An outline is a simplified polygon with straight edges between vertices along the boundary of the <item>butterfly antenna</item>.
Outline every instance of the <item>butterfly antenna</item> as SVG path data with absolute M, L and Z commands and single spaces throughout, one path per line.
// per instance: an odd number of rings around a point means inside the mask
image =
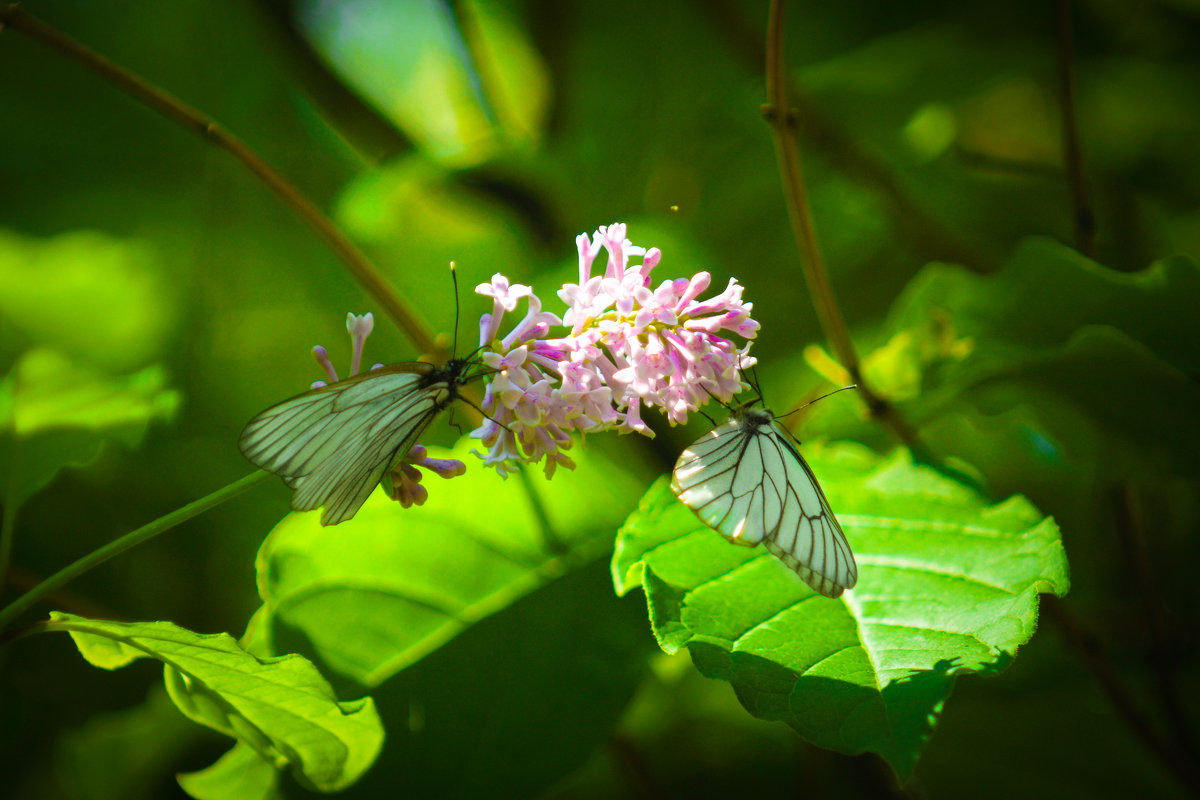
M 487 414 L 481 407 L 477 405 L 468 398 L 460 396 L 459 399 L 466 403 L 480 413 L 485 418 L 495 423 L 511 433 L 513 433 L 512 429 L 504 423 Z
M 701 384 L 700 388 L 704 390 L 709 396 L 709 398 L 716 402 L 728 411 L 732 411 L 731 407 L 714 394 L 708 388 L 708 387 Z M 712 418 L 710 417 L 701 410 L 697 409 L 702 414 L 712 422 Z
M 765 407 L 765 400 L 757 374 L 756 365 L 752 365 L 750 368 L 750 376 L 751 380 L 749 381 L 757 396 L 757 401 Z
M 853 384 L 835 389 L 824 394 L 786 413 L 774 418 L 777 419 L 783 419 L 796 413 L 821 400 L 843 391 L 856 388 L 858 384 Z
M 459 293 L 455 264 L 452 260 L 450 263 L 450 270 L 452 278 L 455 306 L 455 311 L 453 341 L 451 356 L 452 360 L 457 356 L 457 340 L 459 325 L 459 316 L 460 312 Z

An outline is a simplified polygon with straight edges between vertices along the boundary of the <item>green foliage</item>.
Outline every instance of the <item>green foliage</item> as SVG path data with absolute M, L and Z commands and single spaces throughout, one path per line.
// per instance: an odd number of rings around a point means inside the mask
M 1020 496 L 993 506 L 968 489 L 912 462 L 902 450 L 883 460 L 855 446 L 820 448 L 811 460 L 854 549 L 861 574 L 856 588 L 837 600 L 822 599 L 765 550 L 734 547 L 703 524 L 671 494 L 665 478 L 653 486 L 619 534 L 612 567 L 615 585 L 621 594 L 640 584 L 645 591 L 654 632 L 666 653 L 688 647 L 698 668 L 707 676 L 730 681 L 746 709 L 764 719 L 784 721 L 813 743 L 849 754 L 871 751 L 881 754 L 902 777 L 910 776 L 957 674 L 994 671 L 1006 665 L 1036 629 L 1038 592 L 1067 593 L 1067 567 L 1057 527 Z
M 233 753 L 191 781 L 207 796 L 219 785 L 223 790 L 244 789 L 250 784 L 235 783 L 235 774 L 259 787 L 266 783 L 264 769 L 248 765 L 251 753 L 275 771 L 286 769 L 303 785 L 322 792 L 338 791 L 353 783 L 375 760 L 383 741 L 383 730 L 371 698 L 341 703 L 311 663 L 295 654 L 264 660 L 245 651 L 227 634 L 199 635 L 168 622 L 124 623 L 91 620 L 55 611 L 47 629 L 68 631 L 88 663 L 107 670 L 119 669 L 140 658 L 153 658 L 164 662 L 167 687 L 176 706 L 192 720 L 238 740 Z
M 108 442 L 118 442 L 128 447 L 138 446 L 150 421 L 173 418 L 181 401 L 178 392 L 166 388 L 166 378 L 161 367 L 153 366 L 128 376 L 113 376 L 91 370 L 58 352 L 42 348 L 26 351 L 0 385 L 0 434 L 9 440 L 10 456 L 0 463 L 0 486 L 12 485 L 13 502 L 21 503 L 49 483 L 64 467 L 83 467 L 94 461 Z
M 592 437 L 578 473 L 500 481 L 468 457 L 468 477 L 432 482 L 426 507 L 403 510 L 376 497 L 352 523 L 320 530 L 311 514 L 282 517 L 288 492 L 277 480 L 91 572 L 53 599 L 88 619 L 174 619 L 201 630 L 248 630 L 231 662 L 265 670 L 276 653 L 299 652 L 325 675 L 304 674 L 332 719 L 343 715 L 333 696 L 374 696 L 387 740 L 346 796 L 611 798 L 625 796 L 882 796 L 898 788 L 878 752 L 924 796 L 1177 796 L 1198 791 L 1146 740 L 1164 742 L 1194 762 L 1200 679 L 1194 643 L 1200 592 L 1190 568 L 1200 557 L 1198 296 L 1200 48 L 1188 3 L 1075 4 L 1075 89 L 1094 244 L 1078 236 L 1063 152 L 1054 19 L 1041 1 L 1011 4 L 789 4 L 785 48 L 806 185 L 830 279 L 870 383 L 914 432 L 921 457 L 971 477 L 987 498 L 894 452 L 895 435 L 846 395 L 810 408 L 800 430 L 846 444 L 805 448 L 860 556 L 861 585 L 837 602 L 812 596 L 766 553 L 729 546 L 656 485 L 622 531 L 609 576 L 605 551 L 652 476 L 663 473 L 706 423 L 680 430 L 650 418 L 658 438 Z M 845 377 L 814 349 L 825 337 L 801 278 L 770 137 L 762 122 L 765 8 L 735 3 L 178 2 L 41 5 L 28 11 L 220 120 L 333 216 L 448 345 L 454 310 L 444 263 L 458 263 L 462 308 L 458 352 L 469 349 L 484 302 L 468 289 L 497 271 L 549 292 L 577 274 L 572 236 L 618 220 L 664 253 L 656 279 L 709 270 L 717 287 L 736 275 L 763 326 L 753 350 L 776 412 Z M 420 357 L 310 231 L 226 153 L 144 109 L 80 64 L 6 26 L 0 41 L 0 413 L 0 564 L 11 544 L 12 567 L 0 585 L 5 604 L 72 559 L 246 474 L 236 435 L 254 414 L 322 377 L 309 352 L 318 343 L 345 369 L 345 312 L 376 312 L 367 363 Z M 54 639 L 0 631 L 0 769 L 15 800 L 123 800 L 178 796 L 178 779 L 195 798 L 274 798 L 293 789 L 277 770 L 276 712 L 240 718 L 198 682 L 169 672 L 176 698 L 205 722 L 244 738 L 213 765 L 226 739 L 147 696 L 144 670 L 88 671 Z M 121 636 L 175 630 L 172 647 L 235 647 L 157 624 L 75 623 Z M 1147 727 L 1130 726 L 1092 672 L 1104 660 Z M 1034 639 L 1038 591 L 1066 592 L 1065 548 L 1073 591 Z M 137 655 L 96 632 L 82 646 L 102 661 Z M 612 594 L 643 585 L 651 620 L 637 598 Z M 440 420 L 429 443 L 459 438 Z M 960 673 L 999 673 L 995 680 L 954 681 Z M 1066 630 L 1095 646 L 1081 658 Z
M 389 738 L 376 766 L 347 795 L 351 797 L 388 797 L 401 785 L 415 797 L 448 799 L 466 797 L 525 798 L 538 795 L 578 769 L 593 754 L 605 751 L 615 728 L 645 677 L 646 656 L 653 648 L 641 603 L 615 597 L 605 562 L 595 561 L 543 586 L 474 625 L 430 655 L 373 689 Z
M 1110 476 L 1125 478 L 1194 472 L 1200 465 L 1200 430 L 1177 422 L 1200 405 L 1200 391 L 1193 378 L 1200 366 L 1194 342 L 1200 339 L 1200 321 L 1190 309 L 1200 292 L 1200 269 L 1193 260 L 1179 257 L 1156 263 L 1140 272 L 1122 274 L 1090 261 L 1064 246 L 1045 240 L 1027 240 L 998 273 L 983 278 L 951 265 L 931 264 L 914 279 L 889 313 L 890 343 L 868 361 L 867 375 L 875 379 L 885 393 L 900 397 L 906 418 L 922 423 L 971 408 L 985 415 L 1005 414 L 1021 406 L 1037 406 L 1036 429 L 1075 461 L 1105 457 Z M 1152 409 L 1156 413 L 1130 413 L 1135 409 Z
M 52 770 L 65 794 L 75 800 L 103 800 L 118 797 L 134 800 L 153 797 L 158 783 L 165 783 L 177 771 L 179 762 L 197 742 L 210 735 L 216 739 L 221 738 L 192 723 L 179 713 L 161 684 L 153 685 L 143 703 L 111 713 L 95 715 L 78 728 L 64 732 L 54 755 Z M 53 796 L 52 791 L 43 788 L 39 794 Z
M 433 487 L 426 505 L 398 514 L 396 504 L 378 490 L 355 517 L 331 530 L 320 527 L 317 513 L 290 514 L 267 537 L 258 556 L 258 582 L 264 605 L 256 617 L 251 639 L 264 634 L 278 646 L 298 635 L 323 663 L 364 685 L 373 687 L 447 642 L 470 625 L 506 607 L 529 592 L 600 555 L 607 547 L 606 535 L 616 527 L 638 492 L 638 484 L 597 452 L 578 453 L 578 469 L 547 482 L 538 475 L 501 481 L 481 468 Z M 455 450 L 433 455 L 475 461 L 471 440 L 463 440 Z
M 73 231 L 45 241 L 31 240 L 0 229 L 0 314 L 27 338 L 74 357 L 119 372 L 141 367 L 158 355 L 162 341 L 174 324 L 174 305 L 152 246 L 139 240 L 124 241 L 96 231 Z
M 316 513 L 292 513 L 266 538 L 257 560 L 263 604 L 243 641 L 251 648 L 276 651 L 297 649 L 375 693 L 390 739 L 378 765 L 355 791 L 365 797 L 401 782 L 421 797 L 526 797 L 575 770 L 604 739 L 641 680 L 644 620 L 633 605 L 615 600 L 598 557 L 606 553 L 612 532 L 635 501 L 641 484 L 594 448 L 574 453 L 578 468 L 547 481 L 536 473 L 503 481 L 476 467 L 449 482 L 432 484 L 427 504 L 397 513 L 396 505 L 378 491 L 352 520 L 331 529 L 319 526 Z M 453 450 L 431 455 L 477 461 L 465 439 Z
M 273 800 L 279 797 L 278 784 L 279 772 L 270 761 L 266 760 L 252 747 L 239 740 L 237 744 L 214 764 L 203 770 L 178 776 L 180 786 L 195 800 L 226 800 L 230 798 L 244 798 L 248 800 Z

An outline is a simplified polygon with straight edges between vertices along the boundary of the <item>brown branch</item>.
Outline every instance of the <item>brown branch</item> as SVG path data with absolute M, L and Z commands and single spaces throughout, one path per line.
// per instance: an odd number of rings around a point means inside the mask
M 66 589 L 58 589 L 46 594 L 43 600 L 43 605 L 59 610 L 94 619 L 124 620 L 123 616 L 107 606 L 92 599 Z M 8 584 L 22 593 L 31 590 L 41 583 L 44 578 L 14 565 L 10 572 Z
M 1076 110 L 1076 98 L 1074 74 L 1074 44 L 1070 0 L 1058 0 L 1057 11 L 1058 74 L 1064 151 L 1068 181 L 1073 207 L 1075 245 L 1080 252 L 1093 260 L 1096 256 L 1094 215 L 1088 201 Z
M 997 265 L 994 258 L 966 244 L 944 227 L 907 193 L 901 183 L 883 161 L 858 145 L 845 128 L 824 112 L 816 101 L 801 90 L 794 80 L 786 79 L 789 101 L 804 123 L 795 131 L 807 149 L 817 153 L 833 167 L 881 197 L 896 232 L 923 258 L 960 264 L 972 271 L 985 273 L 993 271 Z M 714 17 L 718 31 L 736 54 L 756 70 L 766 56 L 760 32 L 749 25 L 742 6 L 728 0 L 705 0 L 704 4 Z
M 768 103 L 764 108 L 764 115 L 770 126 L 775 144 L 789 217 L 800 255 L 801 270 L 813 300 L 821 326 L 831 342 L 835 354 L 864 399 L 872 415 L 883 422 L 912 450 L 927 455 L 917 440 L 916 434 L 872 388 L 861 374 L 859 357 L 852 343 L 833 290 L 818 243 L 802 175 L 799 150 L 796 139 L 797 119 L 789 104 L 783 54 L 783 0 L 771 0 L 766 51 L 766 76 Z
M 417 349 L 423 352 L 434 352 L 434 340 L 418 317 L 371 261 L 331 219 L 236 136 L 223 128 L 213 119 L 184 103 L 167 92 L 70 38 L 12 4 L 0 9 L 0 31 L 6 28 L 23 33 L 77 61 L 151 108 L 232 155 L 306 221 L 336 254 L 354 277 L 396 323 Z

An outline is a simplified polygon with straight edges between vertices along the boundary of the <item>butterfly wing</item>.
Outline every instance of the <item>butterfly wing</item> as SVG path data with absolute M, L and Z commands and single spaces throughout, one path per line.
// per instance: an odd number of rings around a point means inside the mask
M 701 520 L 734 543 L 753 546 L 762 540 L 765 529 L 749 524 L 750 507 L 755 497 L 754 489 L 761 484 L 755 463 L 742 463 L 752 436 L 741 423 L 732 418 L 695 442 L 680 455 L 672 474 L 671 487 L 677 497 L 696 513 Z
M 458 375 L 421 362 L 411 362 L 391 365 L 302 394 L 266 410 L 249 422 L 239 440 L 239 448 L 253 464 L 281 476 L 294 490 L 291 508 L 301 511 L 324 507 L 320 523 L 330 526 L 351 518 L 364 503 L 389 468 L 406 455 L 435 417 L 455 397 Z
M 761 542 L 818 593 L 835 598 L 857 583 L 857 568 L 847 540 L 814 475 L 791 441 L 764 410 L 737 409 L 727 421 L 686 449 L 677 462 L 671 484 L 675 494 L 705 522 L 733 542 L 752 546 Z

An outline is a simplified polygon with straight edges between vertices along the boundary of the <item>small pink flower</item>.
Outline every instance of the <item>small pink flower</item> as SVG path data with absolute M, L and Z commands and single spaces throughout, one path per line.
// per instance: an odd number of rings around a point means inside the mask
M 381 484 L 390 498 L 399 502 L 404 509 L 416 505 L 423 505 L 428 497 L 428 491 L 421 483 L 423 475 L 416 467 L 424 468 L 445 479 L 456 477 L 465 473 L 467 465 L 457 460 L 431 458 L 427 456 L 426 448 L 420 445 L 415 445 L 404 460 L 385 475 Z
M 477 287 L 477 293 L 495 298 L 493 311 L 481 324 L 482 361 L 495 372 L 485 392 L 483 408 L 489 419 L 471 434 L 489 448 L 484 465 L 495 466 L 501 475 L 506 475 L 514 462 L 535 463 L 546 457 L 545 470 L 550 475 L 559 463 L 573 463 L 558 451 L 570 447 L 570 429 L 593 429 L 606 414 L 594 404 L 575 402 L 572 393 L 564 390 L 558 367 L 569 357 L 565 349 L 571 343 L 560 339 L 548 339 L 551 328 L 561 326 L 562 319 L 542 310 L 541 300 L 526 285 L 510 285 L 504 276 L 495 274 L 491 282 Z M 527 313 L 505 336 L 498 336 L 504 314 L 516 310 L 518 300 L 523 298 L 527 301 Z M 598 415 L 596 420 L 589 419 L 588 414 Z

